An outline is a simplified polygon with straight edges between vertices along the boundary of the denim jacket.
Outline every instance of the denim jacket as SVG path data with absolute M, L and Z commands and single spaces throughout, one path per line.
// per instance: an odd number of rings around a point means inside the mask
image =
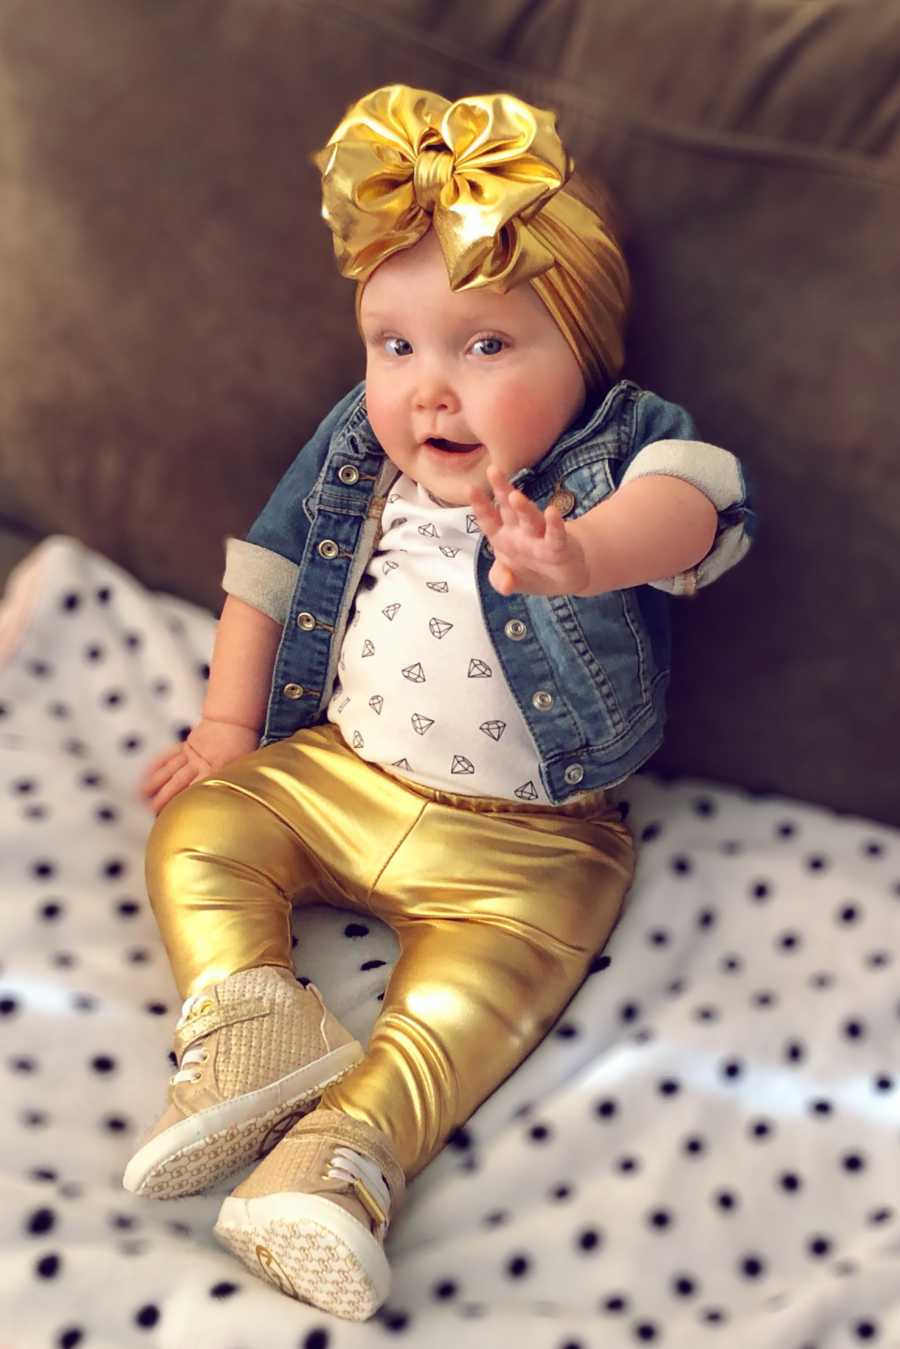
M 673 474 L 692 482 L 712 500 L 719 513 L 718 537 L 705 560 L 680 577 L 589 597 L 498 594 L 486 578 L 492 562 L 489 543 L 482 537 L 476 554 L 477 584 L 483 616 L 499 663 L 532 735 L 549 799 L 558 804 L 578 793 L 620 783 L 649 758 L 662 742 L 670 664 L 669 594 L 691 594 L 740 560 L 748 548 L 756 523 L 740 463 L 729 451 L 695 440 L 693 422 L 683 409 L 623 379 L 595 406 L 586 410 L 535 465 L 518 471 L 511 481 L 543 509 L 553 499 L 568 518 L 576 518 L 599 503 L 625 481 L 647 473 Z M 243 541 L 230 539 L 223 588 L 282 622 L 262 743 L 270 743 L 324 719 L 356 590 L 379 539 L 380 519 L 390 484 L 398 474 L 369 426 L 362 383 L 333 408 L 294 461 Z

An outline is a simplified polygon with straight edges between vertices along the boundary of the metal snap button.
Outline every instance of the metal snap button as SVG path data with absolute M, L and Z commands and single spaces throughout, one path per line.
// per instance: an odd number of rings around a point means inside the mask
M 574 785 L 579 783 L 583 780 L 584 774 L 584 768 L 579 764 L 572 764 L 567 767 L 564 772 L 564 779 L 567 784 Z
M 539 710 L 548 710 L 552 707 L 554 700 L 553 695 L 549 692 L 545 690 L 539 690 L 534 693 L 532 697 L 532 702 L 535 708 Z
M 354 465 L 348 464 L 342 464 L 338 471 L 339 480 L 346 485 L 352 485 L 358 482 L 360 476 L 359 471 Z
M 562 516 L 568 515 L 574 508 L 576 504 L 576 497 L 569 489 L 559 489 L 555 491 L 550 503 L 556 507 Z
M 512 640 L 517 641 L 521 640 L 527 635 L 527 627 L 525 623 L 517 619 L 511 619 L 505 624 L 504 629 L 505 634 Z
M 296 700 L 302 697 L 304 693 L 304 687 L 295 683 L 287 683 L 283 688 L 282 692 L 285 697 L 291 700 Z
M 298 614 L 296 621 L 299 628 L 305 631 L 309 631 L 315 628 L 316 624 L 315 617 L 306 610 Z
M 326 539 L 319 543 L 317 550 L 320 556 L 329 560 L 335 558 L 339 551 L 338 546 L 332 539 Z

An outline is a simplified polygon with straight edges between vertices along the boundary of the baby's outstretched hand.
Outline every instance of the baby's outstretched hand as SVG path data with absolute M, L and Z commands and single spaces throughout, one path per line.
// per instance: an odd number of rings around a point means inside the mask
M 259 742 L 259 732 L 245 727 L 201 718 L 184 742 L 169 747 L 150 764 L 140 784 L 140 794 L 156 815 L 177 794 L 195 782 L 224 767 L 233 760 L 256 749 Z
M 585 552 L 553 504 L 543 512 L 520 491 L 513 488 L 507 476 L 492 464 L 486 471 L 494 493 L 494 502 L 483 489 L 475 487 L 471 489 L 470 501 L 477 521 L 493 550 L 495 559 L 488 576 L 494 588 L 503 595 L 519 592 L 543 595 L 576 594 L 588 584 L 589 575 Z

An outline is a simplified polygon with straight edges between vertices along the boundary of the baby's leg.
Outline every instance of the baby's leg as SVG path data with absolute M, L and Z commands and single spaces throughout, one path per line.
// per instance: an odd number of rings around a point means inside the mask
M 147 853 L 147 886 L 184 1006 L 174 1037 L 179 1069 L 171 1079 L 168 1106 L 125 1171 L 125 1187 L 144 1196 L 173 1197 L 198 1191 L 269 1150 L 291 1123 L 312 1107 L 324 1088 L 349 1070 L 362 1054 L 361 1046 L 326 1010 L 316 986 L 301 987 L 294 976 L 291 954 L 292 904 L 321 899 L 352 908 L 369 885 L 366 864 L 378 872 L 388 827 L 369 840 L 349 783 L 360 763 L 329 728 L 316 728 L 246 756 L 176 797 L 162 812 L 151 835 Z M 401 837 L 407 826 L 404 818 L 397 824 Z
M 604 945 L 618 917 L 633 871 L 633 842 L 615 807 L 599 808 L 593 819 L 573 818 L 566 815 L 456 812 L 436 802 L 430 805 L 383 875 L 372 908 L 395 927 L 402 948 L 364 1058 L 346 1077 L 325 1092 L 319 1107 L 335 1109 L 377 1128 L 390 1139 L 407 1178 L 414 1176 L 443 1147 L 449 1137 L 541 1041 L 582 982 L 595 953 Z

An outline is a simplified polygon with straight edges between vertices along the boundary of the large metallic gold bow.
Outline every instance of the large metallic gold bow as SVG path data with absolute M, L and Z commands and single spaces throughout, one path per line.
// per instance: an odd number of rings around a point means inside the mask
M 339 268 L 344 276 L 363 282 L 392 253 L 411 246 L 434 225 L 453 291 L 489 285 L 503 291 L 548 271 L 555 256 L 528 227 L 528 221 L 561 188 L 572 171 L 572 162 L 557 136 L 555 114 L 528 105 L 510 94 L 490 94 L 464 98 L 452 103 L 433 93 L 396 84 L 375 90 L 353 105 L 315 160 L 323 179 L 323 216 L 332 230 Z

